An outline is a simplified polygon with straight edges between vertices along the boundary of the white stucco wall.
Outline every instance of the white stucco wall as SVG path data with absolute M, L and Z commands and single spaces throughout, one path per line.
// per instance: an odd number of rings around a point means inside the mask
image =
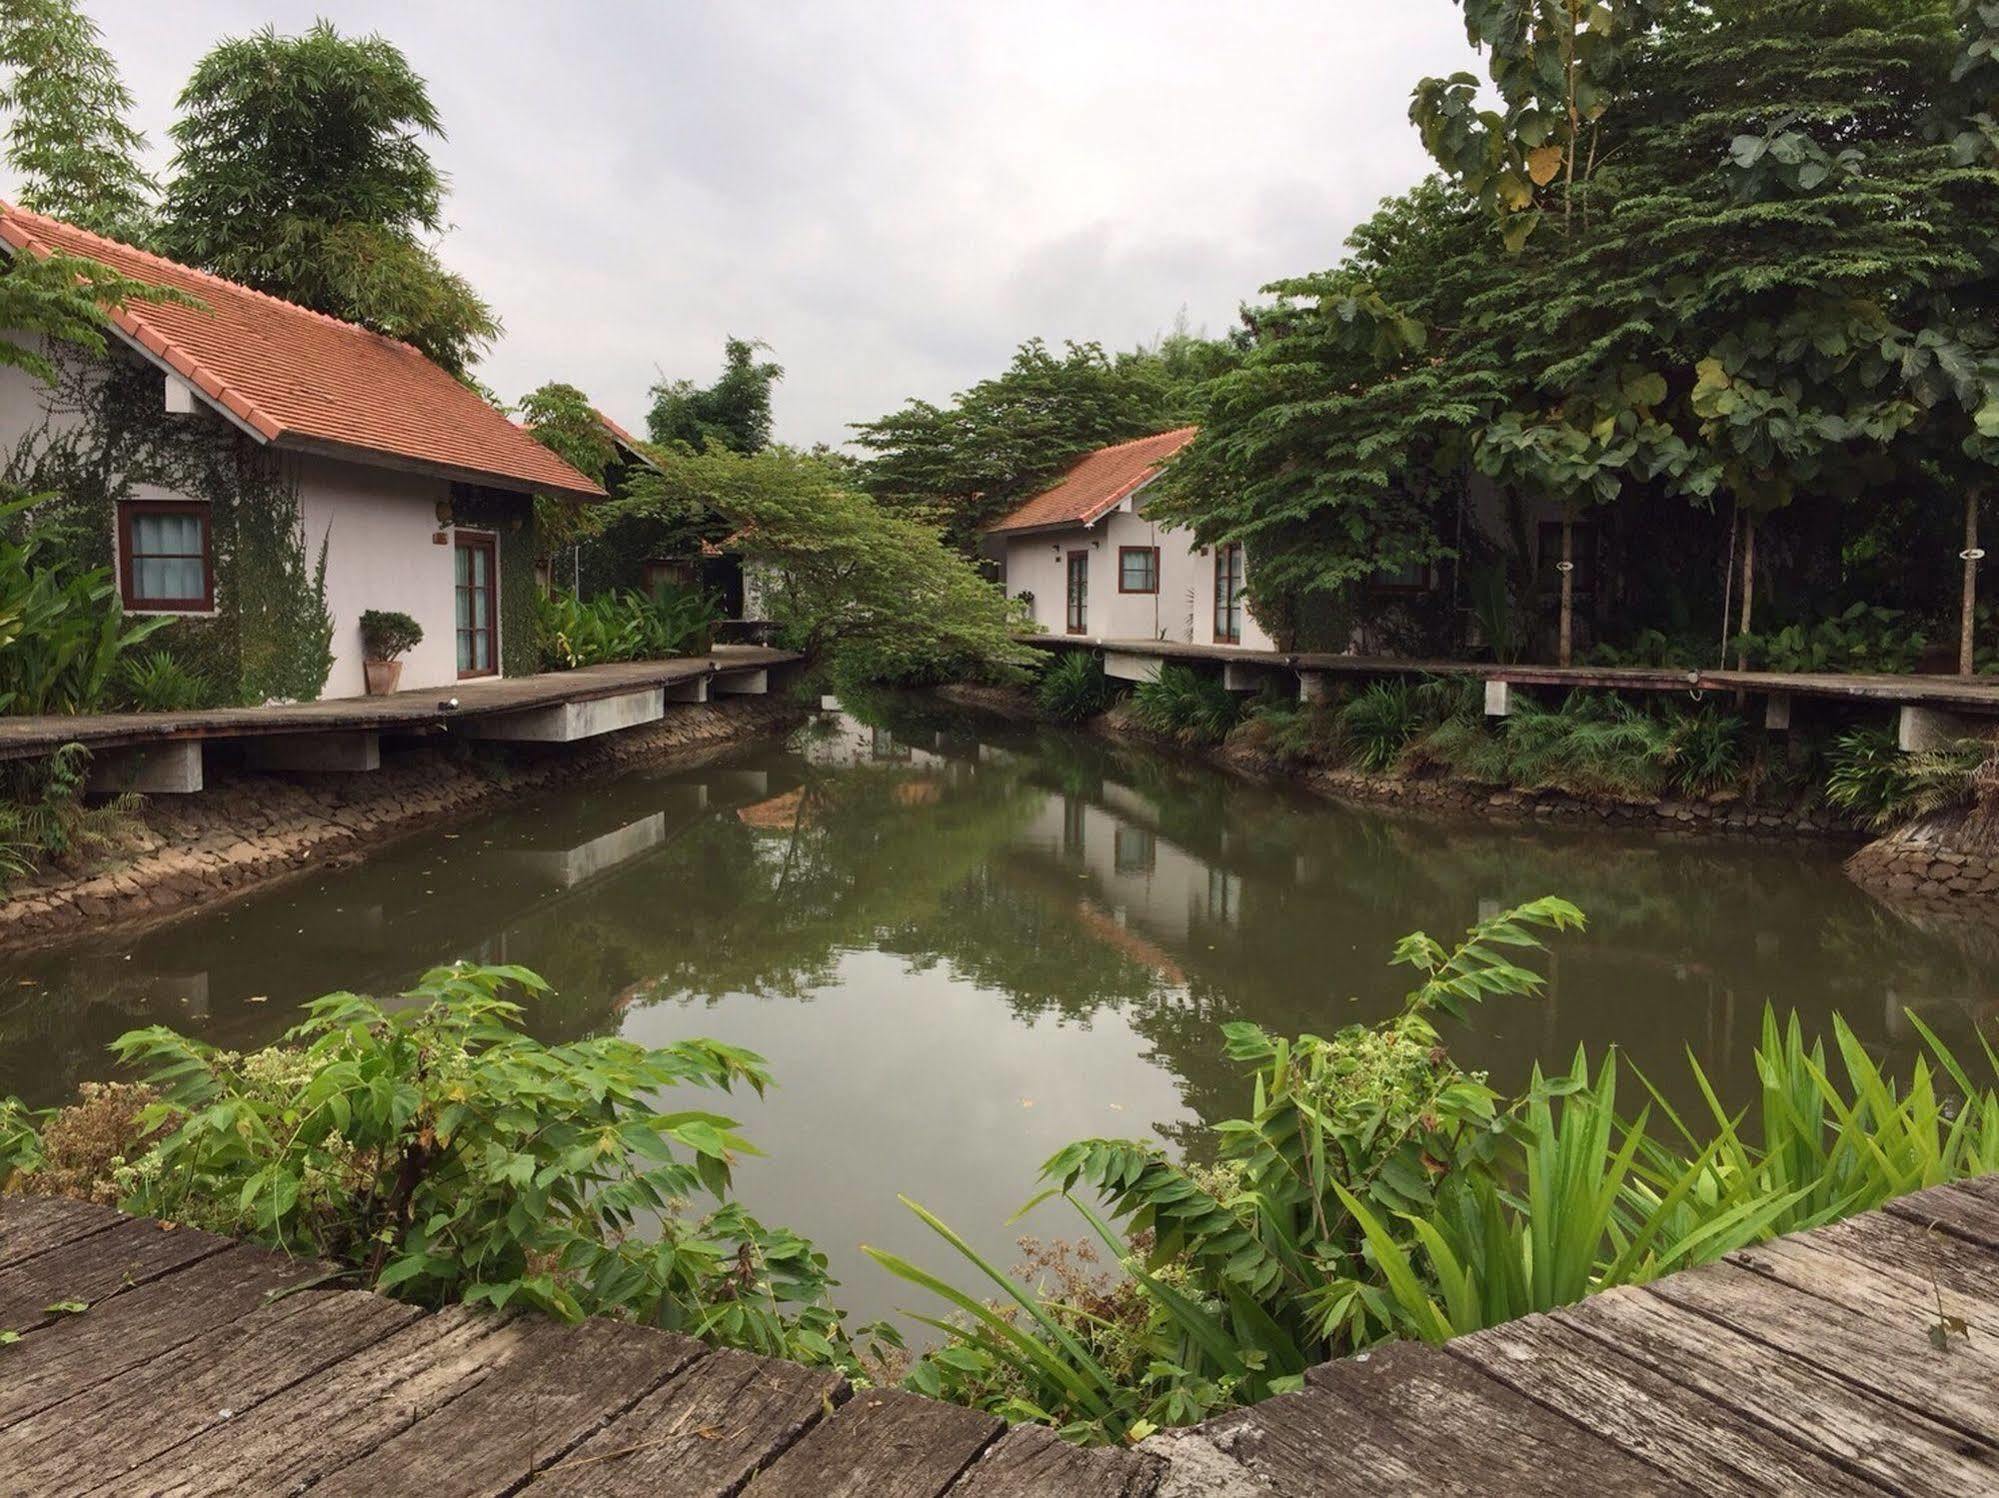
M 1094 525 L 1013 537 L 1007 545 L 1006 578 L 1009 595 L 1034 594 L 1033 618 L 1052 634 L 1066 634 L 1066 570 L 1068 553 L 1079 549 L 1090 552 L 1087 634 L 1104 639 L 1153 640 L 1213 644 L 1214 560 L 1212 551 L 1194 549 L 1190 533 L 1158 525 L 1136 511 L 1120 508 Z M 1120 547 L 1156 546 L 1160 554 L 1160 584 L 1158 594 L 1121 594 L 1118 590 Z M 1244 648 L 1268 650 L 1275 648 L 1266 632 L 1245 609 L 1241 643 Z
M 438 505 L 449 498 L 449 483 L 444 479 L 316 457 L 301 457 L 296 470 L 309 562 L 316 562 L 322 538 L 328 540 L 327 602 L 334 619 L 334 663 L 322 696 L 333 698 L 360 696 L 365 690 L 358 616 L 368 609 L 398 610 L 410 614 L 423 629 L 423 640 L 403 657 L 402 688 L 454 686 L 458 679 L 456 661 L 453 529 L 438 521 Z

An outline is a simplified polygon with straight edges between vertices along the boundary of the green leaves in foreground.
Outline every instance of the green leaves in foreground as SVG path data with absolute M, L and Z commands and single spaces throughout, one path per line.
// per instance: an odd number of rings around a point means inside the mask
M 1690 1056 L 1707 1117 L 1683 1120 L 1657 1093 L 1629 1120 L 1619 1114 L 1620 1067 L 1614 1054 L 1595 1065 L 1579 1050 L 1565 1074 L 1536 1074 L 1523 1094 L 1507 1099 L 1451 1061 L 1428 1018 L 1437 1011 L 1460 1018 L 1488 997 L 1532 998 L 1542 981 L 1513 957 L 1585 922 L 1574 905 L 1544 898 L 1478 924 L 1452 949 L 1418 932 L 1397 944 L 1395 959 L 1421 976 L 1396 1019 L 1323 1037 L 1275 1038 L 1250 1025 L 1224 1026 L 1227 1054 L 1246 1069 L 1248 1115 L 1212 1127 L 1206 1165 L 1175 1159 L 1153 1142 L 1092 1139 L 1069 1144 L 1043 1167 L 1049 1195 L 1067 1196 L 1118 1261 L 1119 1278 L 1083 1287 L 1015 1284 L 931 1215 L 911 1206 L 1004 1299 L 990 1304 L 903 1259 L 874 1252 L 889 1271 L 945 1300 L 958 1315 L 933 1321 L 951 1340 L 912 1368 L 910 1386 L 1016 1418 L 1047 1422 L 1078 1439 L 1123 1441 L 1295 1387 L 1305 1368 L 1395 1336 L 1437 1341 L 1698 1264 L 1764 1238 L 1833 1220 L 1912 1190 L 1999 1167 L 1999 1093 L 1972 1080 L 1936 1037 L 1915 1021 L 1928 1051 L 1899 1087 L 1836 1017 L 1832 1050 L 1767 1011 L 1756 1058 L 1761 1106 L 1730 1114 Z

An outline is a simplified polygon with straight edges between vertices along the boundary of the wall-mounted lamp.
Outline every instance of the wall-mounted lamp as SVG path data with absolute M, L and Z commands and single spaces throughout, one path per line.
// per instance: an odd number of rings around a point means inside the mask
M 448 526 L 453 523 L 453 508 L 450 498 L 438 500 L 435 509 L 437 520 L 440 525 Z

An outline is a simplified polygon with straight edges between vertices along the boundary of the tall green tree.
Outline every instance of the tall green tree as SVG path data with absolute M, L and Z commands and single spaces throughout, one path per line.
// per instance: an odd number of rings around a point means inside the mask
M 703 387 L 687 379 L 660 382 L 652 387 L 648 426 L 653 443 L 683 444 L 697 453 L 712 444 L 743 455 L 756 453 L 769 444 L 772 430 L 772 391 L 785 372 L 777 363 L 757 357 L 769 347 L 760 341 L 726 338 L 724 370 L 714 383 Z
M 1097 343 L 1068 343 L 1058 356 L 1039 338 L 1021 344 L 1006 371 L 960 392 L 945 407 L 917 399 L 878 420 L 854 425 L 855 442 L 871 454 L 863 473 L 868 490 L 881 502 L 941 525 L 954 546 L 975 551 L 980 530 L 1053 481 L 1077 456 L 1102 446 L 1158 432 L 1191 418 L 1197 408 L 1193 392 L 1237 357 L 1234 346 L 1201 338 L 1180 327 L 1153 347 L 1113 357 Z
M 200 61 L 179 100 L 180 116 L 170 130 L 177 149 L 162 209 L 161 243 L 166 252 L 232 279 L 411 343 L 454 373 L 463 374 L 500 333 L 494 313 L 463 278 L 445 269 L 425 237 L 442 235 L 445 183 L 425 144 L 443 132 L 425 83 L 398 48 L 378 35 L 349 39 L 324 20 L 300 36 L 281 36 L 271 29 L 221 42 Z
M 6 160 L 16 176 L 21 205 L 125 242 L 145 244 L 152 228 L 152 199 L 158 187 L 140 164 L 146 149 L 145 137 L 127 122 L 134 101 L 95 25 L 73 0 L 8 0 L 0 9 L 0 110 L 8 115 Z

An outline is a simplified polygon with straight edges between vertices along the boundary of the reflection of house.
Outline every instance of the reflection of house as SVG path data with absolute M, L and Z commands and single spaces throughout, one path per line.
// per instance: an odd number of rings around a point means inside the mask
M 46 344 L 60 377 L 52 388 L 17 367 L 0 368 L 0 429 L 13 485 L 60 491 L 50 507 L 82 537 L 80 560 L 111 566 L 129 612 L 176 616 L 156 640 L 232 696 L 344 697 L 364 691 L 358 618 L 367 609 L 406 611 L 423 627 L 423 640 L 404 657 L 404 687 L 441 687 L 465 677 L 532 672 L 537 665 L 532 629 L 533 490 L 591 499 L 602 492 L 461 382 L 408 345 L 47 218 L 0 204 L 0 253 L 85 256 L 131 278 L 183 294 L 189 303 L 139 302 L 112 314 L 112 350 L 104 357 Z M 321 567 L 332 664 L 325 672 L 318 590 Z
M 1196 429 L 1188 427 L 1102 449 L 1079 460 L 1057 485 L 1020 506 L 987 533 L 1005 548 L 1005 582 L 1010 595 L 1029 600 L 1034 620 L 1051 632 L 1111 639 L 1166 640 L 1270 649 L 1273 642 L 1244 606 L 1245 556 L 1240 545 L 1198 547 L 1189 532 L 1156 524 L 1145 515 L 1145 492 L 1168 460 L 1191 440 Z
M 1099 900 L 1110 907 L 1118 921 L 1172 943 L 1183 943 L 1200 928 L 1239 923 L 1243 880 L 1162 835 L 1136 816 L 1076 796 L 1049 794 L 1021 835 L 1026 847 L 1058 858 L 1087 872 Z

